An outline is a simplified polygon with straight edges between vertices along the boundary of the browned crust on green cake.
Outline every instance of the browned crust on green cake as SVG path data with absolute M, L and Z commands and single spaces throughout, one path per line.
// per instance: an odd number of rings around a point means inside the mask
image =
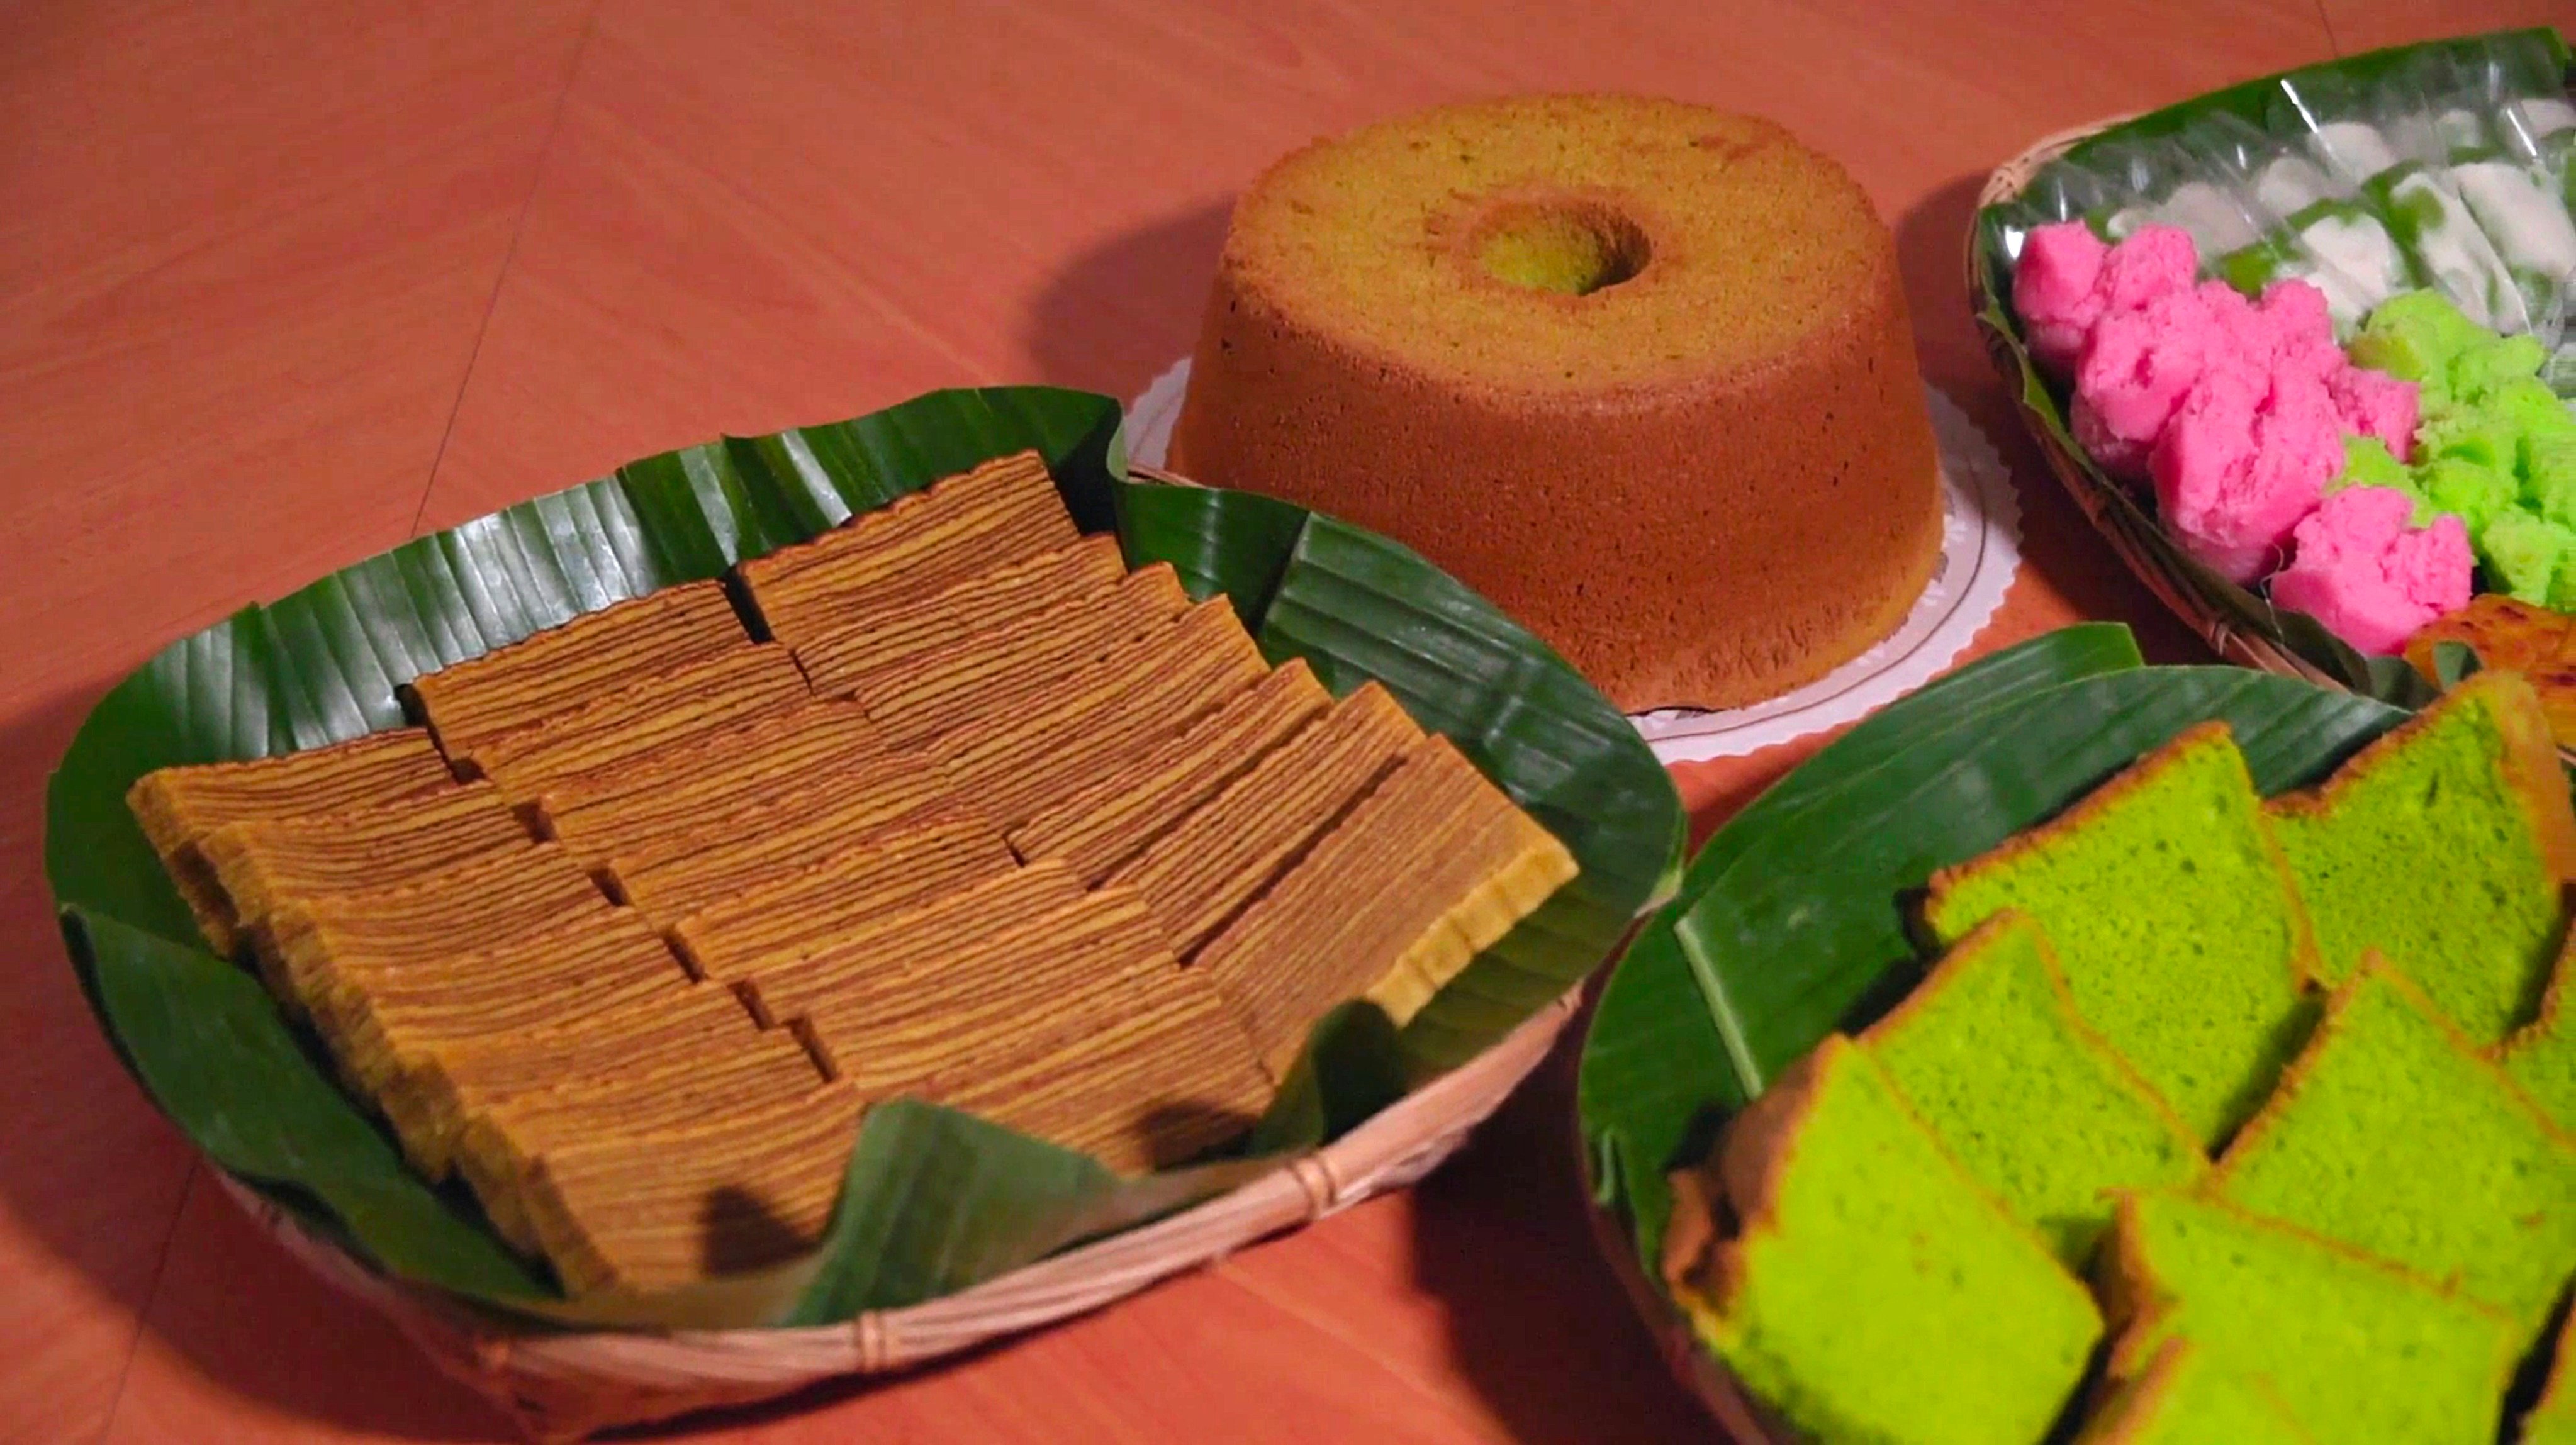
M 2101 1404 L 2088 1420 L 2073 1445 L 2134 1445 L 2137 1428 L 2154 1424 L 2163 1399 L 2203 1348 L 2196 1342 L 2182 1337 L 2167 1340 L 2143 1373 L 2128 1381 L 2104 1380 Z M 2279 1425 L 2301 1441 L 2318 1444 L 2292 1415 L 2267 1378 L 2245 1375 L 2242 1383 L 2268 1403 Z
M 2196 751 L 2224 746 L 2242 774 L 2245 767 L 2227 722 L 2212 720 L 2193 725 L 2131 765 L 2044 824 L 2027 830 L 1973 860 L 1936 870 L 1930 878 L 1921 911 L 1927 920 L 1936 919 L 1948 892 L 1969 877 L 2017 863 L 2025 855 L 2043 851 L 2154 784 L 2165 771 L 2179 767 Z M 2293 934 L 2290 967 L 2293 988 L 2307 988 L 2320 978 L 2320 964 L 2314 932 L 2285 855 L 2267 827 L 2258 805 L 2253 821 L 2268 864 L 2279 884 L 2285 912 Z M 2247 792 L 2254 791 L 2248 775 Z
M 2323 1015 L 2306 1046 L 2283 1070 L 2264 1106 L 2242 1126 L 2203 1182 L 2209 1197 L 2222 1199 L 2240 1161 L 2264 1147 L 2283 1116 L 2294 1107 L 2309 1076 L 2335 1038 L 2345 1009 L 2361 990 L 2375 983 L 2389 988 L 2440 1035 L 2463 1063 L 2484 1075 L 2509 1100 L 2570 1151 L 2576 1151 L 2576 1137 L 2563 1128 L 2482 1049 L 2456 1027 L 2420 987 L 2373 949 L 2366 953 L 2353 974 L 2327 996 Z
M 2135 1216 L 2140 1191 L 2122 1191 L 2112 1228 L 2093 1268 L 2093 1290 L 2116 1341 L 2107 1364 L 2107 1379 L 2130 1380 L 2152 1364 L 2153 1354 L 2141 1354 L 2161 1344 L 2156 1327 L 2170 1307 L 2148 1261 L 2138 1252 Z M 2207 1183 L 2189 1196 L 2200 1206 L 2231 1215 L 2262 1231 L 2286 1237 L 2391 1280 L 2401 1281 L 2432 1296 L 2440 1296 L 2492 1317 L 2501 1327 L 2511 1320 L 2503 1311 L 2460 1294 L 2457 1289 L 2413 1269 L 2294 1224 L 2253 1213 L 2208 1192 Z
M 2442 726 L 2449 711 L 2487 697 L 2504 747 L 2499 771 L 2533 829 L 2543 863 L 2562 883 L 2576 879 L 2576 811 L 2570 808 L 2565 774 L 2538 695 L 2526 679 L 2512 672 L 2488 671 L 2477 673 L 2427 709 L 2368 744 L 2315 789 L 2274 798 L 2268 806 L 2281 812 L 2313 819 L 2331 813 L 2342 792 L 2361 783 L 2391 759 L 2403 756 L 2417 736 Z
M 1995 935 L 2020 924 L 2030 927 L 2050 992 L 2057 1007 L 2058 1019 L 2095 1059 L 2109 1067 L 2160 1120 L 2176 1142 L 2192 1154 L 2207 1157 L 2198 1136 L 2127 1057 L 2082 1018 L 2053 946 L 2038 924 L 2016 910 L 2005 908 L 1983 921 L 1949 947 L 1927 975 L 1899 1003 L 1858 1036 L 1864 1046 L 1883 1032 L 1904 1032 L 1917 1012 L 1933 1007 L 1962 970 L 1952 962 L 1984 948 Z

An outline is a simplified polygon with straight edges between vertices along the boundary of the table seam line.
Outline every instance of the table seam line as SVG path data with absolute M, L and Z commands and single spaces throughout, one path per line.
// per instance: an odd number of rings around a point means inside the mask
M 530 184 L 522 199 L 505 252 L 497 269 L 451 408 L 434 451 L 421 496 L 405 536 L 417 539 L 435 488 L 437 477 L 477 366 L 481 350 L 546 174 L 581 66 L 606 0 L 593 0 L 565 69 L 565 77 L 532 169 Z
M 1461 1403 L 1408 1371 L 1393 1365 L 1329 1314 L 1320 1315 L 1291 1303 L 1286 1297 L 1268 1287 L 1249 1271 L 1226 1267 L 1231 1261 L 1219 1265 L 1215 1272 L 1270 1309 L 1352 1351 L 1415 1396 L 1434 1404 L 1449 1420 L 1489 1439 L 1491 1435 L 1472 1409 L 1461 1409 Z
M 192 1155 L 180 1198 L 172 1214 L 151 1279 L 137 1307 L 133 1326 L 107 1414 L 92 1442 L 97 1445 L 111 1437 L 130 1383 L 131 1374 L 174 1251 L 177 1237 L 184 1223 L 187 1208 L 203 1172 L 203 1161 Z

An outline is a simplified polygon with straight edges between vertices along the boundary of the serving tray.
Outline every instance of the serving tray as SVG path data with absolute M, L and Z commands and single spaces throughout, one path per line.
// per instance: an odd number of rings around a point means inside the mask
M 1509 618 L 1405 549 L 1301 508 L 1126 467 L 1120 408 L 1110 399 L 1042 387 L 939 392 L 854 421 L 694 445 L 410 543 L 172 644 L 93 708 L 48 784 L 46 868 L 73 963 L 102 1028 L 146 1093 L 291 1251 L 390 1316 L 435 1359 L 548 1439 L 782 1394 L 827 1377 L 898 1369 L 1093 1308 L 1231 1250 L 1413 1180 L 1448 1156 L 1536 1063 L 1567 1019 L 1570 992 L 1674 886 L 1684 818 L 1669 778 L 1610 703 Z M 158 766 L 294 752 L 406 722 L 396 689 L 411 678 L 635 595 L 709 577 L 999 455 L 1037 449 L 1083 530 L 1117 534 L 1130 566 L 1169 561 L 1194 599 L 1226 595 L 1272 662 L 1302 657 L 1336 695 L 1375 679 L 1568 844 L 1584 872 L 1465 970 L 1400 1032 L 1365 1004 L 1331 1014 L 1241 1153 L 1141 1179 L 1121 1179 L 1091 1160 L 957 1112 L 908 1099 L 879 1104 L 864 1121 L 833 1225 L 816 1255 L 780 1269 L 655 1298 L 571 1299 L 494 1237 L 470 1199 L 426 1185 L 249 972 L 210 954 L 123 802 L 131 780 Z

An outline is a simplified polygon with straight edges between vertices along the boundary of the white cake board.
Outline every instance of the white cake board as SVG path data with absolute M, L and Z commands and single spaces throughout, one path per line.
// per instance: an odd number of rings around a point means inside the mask
M 1935 387 L 1926 391 L 1940 455 L 1945 518 L 1941 556 L 1929 584 L 1896 631 L 1815 683 L 1758 704 L 1724 711 L 1669 709 L 1630 716 L 1661 762 L 1669 764 L 1744 755 L 1854 721 L 1932 680 L 1961 656 L 1999 607 L 2019 567 L 2019 502 L 1999 453 L 1966 413 Z M 1185 358 L 1155 380 L 1128 410 L 1126 437 L 1129 456 L 1140 465 L 1162 467 L 1186 387 L 1191 363 Z

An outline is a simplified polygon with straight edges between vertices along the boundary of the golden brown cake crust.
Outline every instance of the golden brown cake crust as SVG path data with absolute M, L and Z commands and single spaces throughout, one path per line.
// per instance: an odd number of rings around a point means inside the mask
M 1942 528 L 1937 461 L 1891 238 L 1843 170 L 1769 123 L 1670 102 L 1587 95 L 1454 105 L 1317 144 L 1274 165 L 1239 203 L 1199 342 L 1171 462 L 1200 481 L 1279 495 L 1405 542 L 1496 603 L 1556 648 L 1624 708 L 1737 705 L 1797 687 L 1857 654 L 1900 622 L 1937 562 Z M 1530 214 L 1599 219 L 1642 242 L 1634 274 L 1578 296 L 1512 284 L 1487 269 L 1486 237 Z

